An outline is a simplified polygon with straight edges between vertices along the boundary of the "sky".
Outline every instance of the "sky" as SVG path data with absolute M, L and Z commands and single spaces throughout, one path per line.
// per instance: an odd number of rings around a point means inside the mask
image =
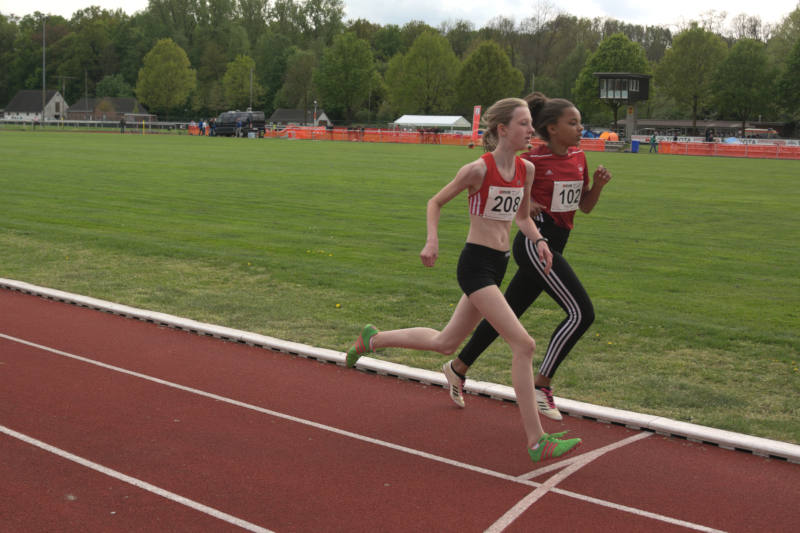
M 440 0 L 433 2 L 429 0 L 345 0 L 345 20 L 363 18 L 373 23 L 402 25 L 411 20 L 420 20 L 434 27 L 445 21 L 463 19 L 472 22 L 477 29 L 496 16 L 508 17 L 518 22 L 534 15 L 537 11 L 538 6 L 544 5 L 556 13 L 560 11 L 576 16 L 589 18 L 602 17 L 614 18 L 630 24 L 651 25 L 666 25 L 676 29 L 691 20 L 700 20 L 702 15 L 711 11 L 727 13 L 726 25 L 738 14 L 758 15 L 763 23 L 776 24 L 800 5 L 800 0 L 764 0 L 758 3 L 751 0 L 676 0 L 665 1 L 633 0 L 572 0 L 567 3 L 554 0 L 535 0 L 527 2 L 504 0 Z M 36 12 L 59 15 L 69 19 L 75 11 L 96 4 L 108 10 L 121 9 L 130 15 L 147 7 L 148 0 L 0 0 L 0 14 L 22 16 Z

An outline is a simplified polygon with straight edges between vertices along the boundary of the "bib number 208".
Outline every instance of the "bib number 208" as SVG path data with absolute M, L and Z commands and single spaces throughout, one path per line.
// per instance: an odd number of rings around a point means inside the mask
M 488 211 L 483 215 L 487 218 L 501 220 L 512 220 L 518 209 L 521 203 L 523 188 L 508 188 L 492 186 L 489 189 L 489 202 Z

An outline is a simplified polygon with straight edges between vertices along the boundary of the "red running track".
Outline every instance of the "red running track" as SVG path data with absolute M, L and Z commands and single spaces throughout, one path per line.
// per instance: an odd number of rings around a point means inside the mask
M 800 465 L 571 417 L 560 423 L 544 421 L 546 431 L 568 430 L 585 441 L 574 457 L 535 464 L 529 461 L 515 404 L 471 395 L 464 411 L 454 406 L 443 389 L 214 339 L 7 290 L 0 290 L 0 531 L 398 531 L 615 531 L 800 531 Z

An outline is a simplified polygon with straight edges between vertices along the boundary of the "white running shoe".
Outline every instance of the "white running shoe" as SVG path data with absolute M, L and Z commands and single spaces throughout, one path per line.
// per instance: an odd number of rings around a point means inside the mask
M 550 419 L 558 421 L 562 420 L 562 415 L 555 405 L 551 388 L 547 387 L 537 387 L 535 390 L 535 395 L 539 412 Z
M 449 387 L 448 386 L 450 397 L 453 402 L 461 408 L 465 408 L 465 403 L 463 395 L 463 389 L 465 382 L 453 370 L 451 364 L 453 360 L 443 363 L 442 370 L 447 380 Z

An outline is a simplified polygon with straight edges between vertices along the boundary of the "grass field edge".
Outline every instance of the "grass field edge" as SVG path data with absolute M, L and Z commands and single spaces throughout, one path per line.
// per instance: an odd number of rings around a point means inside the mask
M 0 278 L 0 288 L 11 290 L 91 309 L 211 337 L 320 361 L 344 366 L 346 353 L 316 347 L 227 327 L 197 321 L 164 313 L 142 309 L 15 280 Z M 800 445 L 683 422 L 667 418 L 608 407 L 557 397 L 559 409 L 570 416 L 623 426 L 630 428 L 688 440 L 800 464 Z M 363 371 L 446 388 L 447 383 L 442 373 L 421 369 L 362 356 L 356 367 Z M 498 384 L 467 379 L 464 392 L 506 401 L 515 402 L 516 398 L 512 387 Z

